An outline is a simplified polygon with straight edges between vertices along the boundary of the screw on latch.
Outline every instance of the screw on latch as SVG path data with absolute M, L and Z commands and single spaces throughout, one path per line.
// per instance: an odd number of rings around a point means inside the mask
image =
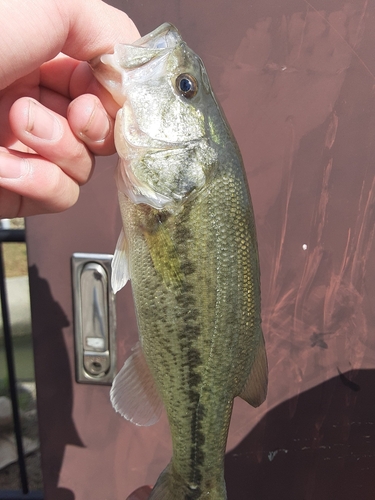
M 90 363 L 90 370 L 92 374 L 98 375 L 102 372 L 104 371 L 101 363 L 95 360 Z
M 96 355 L 90 354 L 84 356 L 84 367 L 86 374 L 98 379 L 104 377 L 110 368 L 110 363 L 109 352 L 107 351 L 100 355 Z

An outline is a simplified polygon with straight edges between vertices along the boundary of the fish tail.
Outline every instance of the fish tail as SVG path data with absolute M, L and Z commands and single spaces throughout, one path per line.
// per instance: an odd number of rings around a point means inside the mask
M 203 498 L 209 500 L 226 500 L 227 498 L 224 478 L 220 479 L 218 482 L 211 480 L 208 488 L 192 487 L 187 484 L 173 472 L 171 462 L 160 475 L 150 495 L 148 500 L 198 500 Z
M 175 498 L 174 493 L 172 489 L 172 485 L 173 483 L 170 471 L 171 467 L 170 463 L 165 470 L 161 473 L 150 495 L 148 500 L 172 500 Z

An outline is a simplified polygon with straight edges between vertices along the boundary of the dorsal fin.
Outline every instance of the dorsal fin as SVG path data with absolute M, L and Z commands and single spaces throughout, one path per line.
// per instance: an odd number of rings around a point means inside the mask
M 261 334 L 261 338 L 254 362 L 247 380 L 239 396 L 254 407 L 258 407 L 265 399 L 267 394 L 268 374 L 268 367 L 265 346 L 263 334 Z

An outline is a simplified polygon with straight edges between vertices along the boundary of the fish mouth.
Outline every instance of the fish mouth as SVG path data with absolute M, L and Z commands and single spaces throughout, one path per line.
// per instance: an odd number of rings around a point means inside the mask
M 119 44 L 115 46 L 113 55 L 105 55 L 100 58 L 101 62 L 105 64 L 113 65 L 113 57 L 115 57 L 117 63 L 122 70 L 133 70 L 151 62 L 154 59 L 166 56 L 176 48 L 179 44 L 184 43 L 178 30 L 171 23 L 164 23 L 164 24 L 145 36 L 139 39 L 132 44 Z
M 184 43 L 178 30 L 171 23 L 165 23 L 153 31 L 131 44 L 119 44 L 115 45 L 113 54 L 105 54 L 92 59 L 89 63 L 96 79 L 110 92 L 116 102 L 121 106 L 125 103 L 125 98 L 123 88 L 123 79 L 126 72 L 139 68 L 149 63 L 153 60 L 158 60 L 163 57 L 167 57 L 178 45 Z
M 161 50 L 170 49 L 174 49 L 178 43 L 182 41 L 181 35 L 175 26 L 170 23 L 165 23 L 160 26 L 151 32 L 134 42 L 133 46 L 141 47 L 151 49 L 157 49 Z

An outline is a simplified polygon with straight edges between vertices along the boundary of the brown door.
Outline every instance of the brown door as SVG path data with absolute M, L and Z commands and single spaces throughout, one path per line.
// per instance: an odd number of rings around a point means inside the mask
M 268 401 L 255 411 L 240 400 L 236 403 L 226 460 L 226 475 L 229 500 L 290 500 L 373 499 L 375 488 L 375 406 L 374 402 L 375 370 L 375 275 L 374 268 L 375 144 L 375 0 L 189 0 L 145 0 L 141 2 L 116 2 L 133 18 L 143 35 L 167 20 L 177 26 L 190 46 L 203 58 L 215 90 L 237 138 L 244 158 L 257 222 L 262 275 L 263 319 L 270 369 Z M 27 228 L 29 251 L 41 445 L 46 500 L 121 500 L 142 484 L 152 484 L 169 459 L 170 451 L 166 418 L 151 428 L 138 428 L 120 418 L 109 405 L 109 387 L 75 382 L 75 371 L 70 260 L 74 252 L 112 253 L 121 226 L 113 177 L 115 157 L 99 161 L 93 179 L 84 187 L 78 204 L 66 213 L 30 218 Z M 120 367 L 136 340 L 136 328 L 129 284 L 117 297 L 117 359 Z

